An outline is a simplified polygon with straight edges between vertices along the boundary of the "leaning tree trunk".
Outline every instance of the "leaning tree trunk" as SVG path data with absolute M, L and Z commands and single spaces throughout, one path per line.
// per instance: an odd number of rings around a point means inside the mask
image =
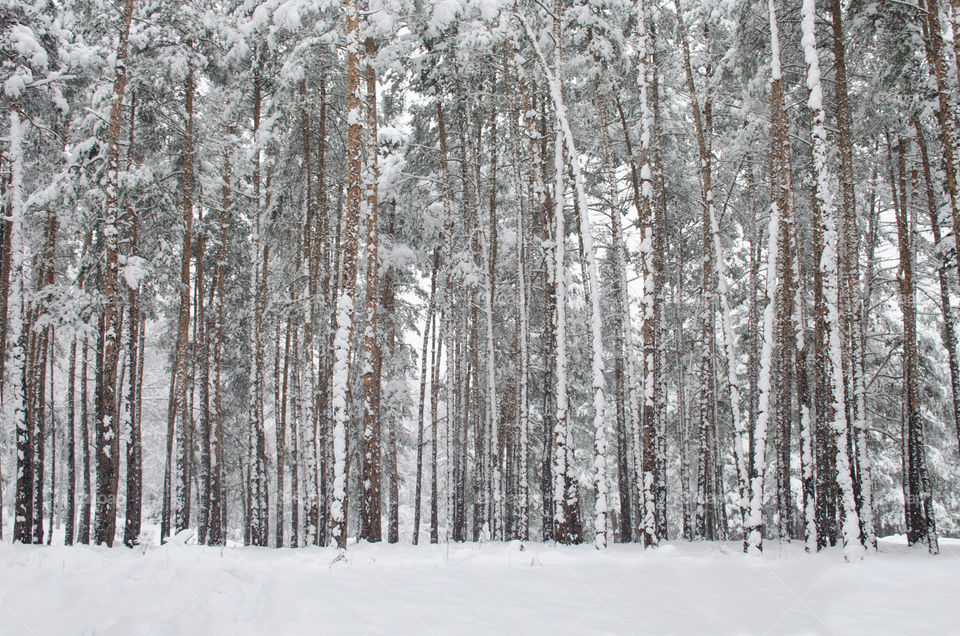
M 551 69 L 528 25 L 524 22 L 524 27 L 537 52 L 542 69 L 548 80 L 557 123 L 557 144 L 565 146 L 573 175 L 576 201 L 580 211 L 580 232 L 586 277 L 585 291 L 590 308 L 591 360 L 591 389 L 593 401 L 594 455 L 592 470 L 595 494 L 594 520 L 595 548 L 605 548 L 607 544 L 607 498 L 605 412 L 606 407 L 599 278 L 584 180 L 580 167 L 580 156 L 576 149 L 563 98 L 560 58 L 561 1 L 555 2 L 554 33 L 554 61 Z M 561 174 L 557 179 L 557 216 L 562 217 L 563 182 Z M 574 483 L 572 445 L 568 444 L 569 460 L 566 466 L 571 489 Z M 557 274 L 562 274 L 563 252 L 557 247 Z M 573 438 L 569 422 L 566 426 L 568 437 Z M 557 222 L 558 231 L 563 229 L 562 218 Z M 562 160 L 564 154 L 559 150 L 556 158 Z M 562 161 L 557 164 L 557 173 L 561 172 Z M 571 498 L 569 492 L 566 499 L 569 506 Z M 558 296 L 558 310 L 562 300 Z
M 934 240 L 934 248 L 938 261 L 937 269 L 940 291 L 940 304 L 942 315 L 942 329 L 941 334 L 944 346 L 947 350 L 949 363 L 951 392 L 954 423 L 959 445 L 960 443 L 960 362 L 958 362 L 957 341 L 954 322 L 955 318 L 951 302 L 948 268 L 949 261 L 945 247 L 941 241 L 941 228 L 931 174 L 931 168 L 922 127 L 918 118 L 914 118 L 914 125 L 921 156 L 924 178 L 929 219 Z

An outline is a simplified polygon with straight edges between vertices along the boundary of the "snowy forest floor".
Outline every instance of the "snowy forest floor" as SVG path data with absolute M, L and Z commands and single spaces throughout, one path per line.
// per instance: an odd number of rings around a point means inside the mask
M 57 634 L 174 635 L 187 634 L 577 634 L 960 634 L 960 540 L 942 540 L 939 558 L 902 545 L 902 538 L 889 538 L 861 563 L 845 564 L 837 549 L 806 556 L 800 543 L 784 544 L 768 541 L 762 558 L 751 558 L 739 552 L 739 543 L 670 543 L 649 552 L 636 545 L 616 545 L 601 553 L 588 546 L 564 547 L 540 544 L 354 545 L 339 563 L 334 549 L 209 548 L 189 545 L 119 548 L 0 545 L 0 635 Z

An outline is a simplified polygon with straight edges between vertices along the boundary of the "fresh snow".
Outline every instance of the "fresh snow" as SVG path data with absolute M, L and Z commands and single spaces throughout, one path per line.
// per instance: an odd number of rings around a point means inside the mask
M 880 541 L 879 552 L 858 563 L 845 563 L 836 548 L 814 555 L 804 554 L 802 543 L 782 544 L 768 541 L 761 559 L 744 556 L 740 543 L 671 543 L 646 551 L 637 544 L 617 544 L 602 552 L 591 547 L 529 544 L 352 545 L 340 562 L 335 549 L 212 548 L 189 545 L 190 535 L 177 535 L 172 544 L 128 550 L 87 547 L 0 545 L 0 634 L 92 634 L 132 636 L 143 634 L 605 634 L 955 634 L 960 627 L 960 610 L 955 599 L 960 586 L 960 540 L 943 540 L 943 557 L 931 558 L 923 548 L 907 548 L 898 537 Z

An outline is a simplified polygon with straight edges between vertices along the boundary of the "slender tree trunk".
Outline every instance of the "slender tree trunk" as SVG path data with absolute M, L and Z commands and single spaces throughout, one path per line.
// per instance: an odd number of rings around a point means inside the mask
M 700 175 L 703 212 L 702 218 L 703 246 L 700 316 L 701 337 L 699 426 L 700 450 L 695 537 L 710 539 L 716 538 L 719 493 L 714 492 L 712 476 L 715 470 L 717 458 L 710 452 L 710 443 L 717 425 L 714 393 L 715 363 L 713 348 L 715 337 L 714 310 L 713 304 L 714 266 L 716 255 L 713 232 L 714 210 L 711 167 L 712 161 L 708 136 L 711 132 L 709 122 L 711 107 L 709 92 L 701 112 L 694 79 L 686 28 L 683 24 L 679 3 L 675 2 L 677 8 L 678 22 L 681 37 L 687 88 L 691 101 L 696 131 L 700 163 Z
M 195 356 L 199 365 L 200 433 L 200 456 L 197 521 L 198 525 L 198 542 L 202 544 L 207 543 L 210 521 L 211 456 L 212 420 L 210 397 L 210 359 L 208 321 L 206 311 L 204 262 L 206 246 L 205 241 L 206 232 L 203 226 L 203 215 L 201 207 L 196 242 L 196 307 Z
M 68 424 L 67 435 L 67 490 L 64 537 L 65 545 L 73 545 L 75 535 L 76 501 L 76 413 L 75 409 L 77 358 L 76 354 L 77 344 L 77 338 L 75 333 L 71 341 L 70 355 L 68 371 L 67 406 L 67 420 Z
M 143 352 L 139 346 L 142 324 L 138 302 L 139 290 L 131 287 L 128 291 L 128 325 L 127 362 L 129 369 L 129 378 L 125 400 L 126 461 L 127 465 L 126 484 L 126 503 L 124 533 L 124 543 L 128 548 L 138 544 L 141 528 L 142 486 L 142 456 L 141 429 L 139 417 L 139 371 Z M 137 248 L 138 234 L 137 216 L 131 204 L 127 204 L 128 261 L 134 255 Z M 130 126 L 128 156 L 128 170 L 132 167 L 133 159 L 134 135 L 136 119 L 136 102 L 134 96 L 131 100 Z
M 277 378 L 282 387 L 279 392 L 279 400 L 276 407 L 280 414 L 276 432 L 276 474 L 277 483 L 276 500 L 275 547 L 280 548 L 284 545 L 285 472 L 287 457 L 286 444 L 288 424 L 287 412 L 288 400 L 288 385 L 291 371 L 290 366 L 291 337 L 293 341 L 294 350 L 299 350 L 299 340 L 296 327 L 289 318 L 285 330 L 283 350 L 282 376 Z M 277 356 L 279 364 L 279 341 Z
M 210 465 L 209 469 L 208 508 L 208 528 L 206 536 L 208 545 L 223 545 L 225 541 L 225 528 L 222 520 L 225 510 L 223 472 L 223 415 L 222 392 L 222 363 L 224 340 L 223 326 L 224 316 L 224 285 L 227 251 L 227 234 L 231 213 L 231 168 L 229 150 L 225 150 L 222 171 L 223 185 L 221 191 L 221 205 L 217 243 L 217 261 L 211 293 L 211 311 L 213 315 L 213 386 L 214 392 L 209 454 Z
M 80 420 L 81 434 L 82 470 L 79 500 L 79 517 L 77 539 L 77 543 L 84 544 L 89 544 L 90 540 L 91 511 L 90 493 L 91 489 L 91 472 L 90 451 L 88 386 L 89 376 L 88 354 L 90 349 L 88 339 L 85 335 L 81 343 L 82 352 L 81 371 L 81 415 Z
M 629 441 L 632 429 L 632 418 L 626 396 L 632 379 L 627 377 L 628 333 L 631 328 L 629 300 L 626 290 L 626 262 L 620 215 L 614 160 L 609 135 L 605 101 L 598 85 L 598 109 L 601 121 L 601 136 L 604 153 L 605 178 L 609 189 L 611 226 L 611 241 L 615 262 L 615 270 L 612 280 L 613 291 L 617 306 L 614 322 L 614 401 L 616 409 L 617 477 L 619 500 L 619 535 L 621 543 L 629 541 L 632 536 L 632 512 L 631 493 L 634 484 L 630 474 L 629 451 Z
M 174 498 L 174 513 L 173 532 L 177 533 L 189 527 L 189 514 L 188 503 L 190 486 L 189 445 L 188 430 L 192 425 L 188 404 L 188 369 L 191 304 L 190 265 L 191 260 L 193 209 L 193 120 L 194 76 L 191 68 L 187 76 L 184 101 L 186 118 L 183 158 L 183 174 L 182 178 L 183 198 L 182 206 L 183 234 L 181 265 L 180 298 L 175 359 L 176 375 L 174 382 L 174 412 L 181 425 L 176 429 L 176 476 Z
M 807 69 L 807 85 L 810 91 L 808 100 L 813 164 L 813 192 L 814 238 L 817 266 L 814 276 L 815 298 L 814 302 L 815 324 L 814 363 L 819 380 L 815 380 L 814 401 L 817 423 L 812 423 L 807 413 L 801 419 L 801 456 L 805 551 L 810 552 L 818 550 L 818 519 L 822 514 L 816 495 L 814 448 L 814 426 L 819 428 L 827 408 L 825 385 L 821 380 L 828 372 L 823 348 L 825 331 L 830 323 L 829 309 L 826 302 L 826 291 L 832 293 L 837 284 L 836 254 L 826 252 L 825 238 L 833 222 L 826 219 L 835 215 L 831 188 L 832 178 L 828 162 L 828 147 L 818 51 L 815 34 L 815 0 L 806 0 L 802 6 L 802 41 Z M 798 368 L 797 380 L 805 385 L 806 373 Z
M 438 327 L 438 319 L 434 319 L 432 327 L 431 348 L 430 356 L 431 360 L 431 375 L 430 379 L 431 389 L 431 413 L 430 417 L 431 427 L 431 485 L 430 508 L 430 544 L 436 544 L 439 540 L 439 494 L 438 490 L 439 468 L 438 464 L 439 452 L 439 422 L 440 358 L 443 343 L 438 341 L 442 332 Z M 441 313 L 439 317 L 439 324 L 444 324 L 444 317 Z
M 899 260 L 899 273 L 898 277 L 903 328 L 903 349 L 902 354 L 904 403 L 905 407 L 905 472 L 903 476 L 905 495 L 905 514 L 908 545 L 925 542 L 931 555 L 939 553 L 932 507 L 932 497 L 927 473 L 920 402 L 919 355 L 917 336 L 916 303 L 914 284 L 913 242 L 912 235 L 914 231 L 910 209 L 913 196 L 908 197 L 905 170 L 906 143 L 900 141 L 897 156 L 899 188 L 899 205 L 894 206 L 896 211 Z
M 529 432 L 529 351 L 528 346 L 529 332 L 527 257 L 526 227 L 525 220 L 527 214 L 521 172 L 521 159 L 520 114 L 515 108 L 511 114 L 510 132 L 513 142 L 511 146 L 514 165 L 514 183 L 517 193 L 516 226 L 516 288 L 518 357 L 517 380 L 518 390 L 515 421 L 517 430 L 515 510 L 516 518 L 514 537 L 524 541 L 529 538 L 529 484 L 528 480 Z M 519 80 L 515 85 L 520 90 L 524 104 L 528 101 L 527 89 Z M 505 82 L 509 82 L 511 75 L 505 68 Z M 513 78 L 518 75 L 514 69 Z
M 4 203 L 10 220 L 5 232 L 10 244 L 10 302 L 12 306 L 5 322 L 6 334 L 12 343 L 9 351 L 11 388 L 8 392 L 9 410 L 13 415 L 16 444 L 17 465 L 13 542 L 28 544 L 33 542 L 33 501 L 34 475 L 33 432 L 28 412 L 30 399 L 28 378 L 29 324 L 26 314 L 26 289 L 25 278 L 26 242 L 24 233 L 23 170 L 23 145 L 26 128 L 15 103 L 10 104 L 9 146 L 6 157 L 10 164 L 10 175 Z
M 414 545 L 418 545 L 421 511 L 424 434 L 424 422 L 426 391 L 428 372 L 428 350 L 434 317 L 437 274 L 440 253 L 439 247 L 434 250 L 433 267 L 431 277 L 431 289 L 423 334 L 423 342 L 421 354 L 421 371 L 418 413 L 417 458 L 414 504 L 414 525 L 412 541 Z
M 771 394 L 773 390 L 771 379 L 775 346 L 775 316 L 777 312 L 777 290 L 778 262 L 781 251 L 779 245 L 781 237 L 781 201 L 783 136 L 782 120 L 783 102 L 779 36 L 774 0 L 769 0 L 768 6 L 771 35 L 771 160 L 770 179 L 771 185 L 766 272 L 765 307 L 763 313 L 757 416 L 753 448 L 753 472 L 750 485 L 750 510 L 745 527 L 744 548 L 746 552 L 757 554 L 762 550 L 763 528 L 763 491 L 766 456 L 767 431 L 772 408 Z
M 381 518 L 381 447 L 382 425 L 380 414 L 379 393 L 380 380 L 379 375 L 381 350 L 378 341 L 378 325 L 377 306 L 379 302 L 378 219 L 377 183 L 378 179 L 377 102 L 376 73 L 372 65 L 376 50 L 372 36 L 365 39 L 366 125 L 361 131 L 366 149 L 365 168 L 369 173 L 362 175 L 363 200 L 361 207 L 366 223 L 366 275 L 365 328 L 363 336 L 363 461 L 362 466 L 361 527 L 360 536 L 370 542 L 378 542 L 382 539 Z

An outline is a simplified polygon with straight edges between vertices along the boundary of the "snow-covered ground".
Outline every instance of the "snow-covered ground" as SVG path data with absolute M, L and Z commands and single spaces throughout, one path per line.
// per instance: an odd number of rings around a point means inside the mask
M 646 552 L 634 545 L 616 545 L 601 553 L 589 546 L 559 547 L 538 544 L 354 545 L 339 563 L 333 549 L 208 548 L 183 544 L 143 548 L 43 547 L 0 545 L 0 635 L 59 634 L 171 635 L 186 634 L 336 634 L 805 634 L 960 634 L 960 541 L 943 540 L 941 556 L 935 558 L 890 539 L 861 563 L 845 564 L 837 549 L 813 556 L 803 554 L 801 545 L 767 542 L 762 558 L 743 556 L 736 544 L 674 543 Z

